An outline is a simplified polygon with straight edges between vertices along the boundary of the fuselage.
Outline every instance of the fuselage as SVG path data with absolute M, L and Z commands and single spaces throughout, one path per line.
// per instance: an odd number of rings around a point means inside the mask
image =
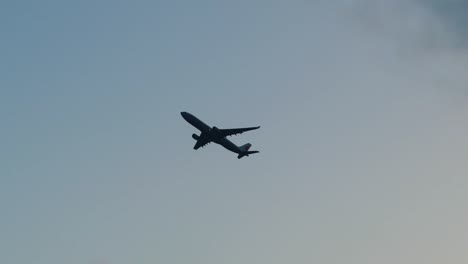
M 200 130 L 203 133 L 208 131 L 212 128 L 210 127 L 199 119 L 193 115 L 187 112 L 181 112 L 182 117 L 189 123 L 193 126 Z
M 225 137 L 220 134 L 218 127 L 211 127 L 206 124 L 202 121 L 193 115 L 187 112 L 181 112 L 182 117 L 189 123 L 193 126 L 197 128 L 201 133 L 197 140 L 208 143 L 213 142 L 222 146 L 228 150 L 240 154 L 241 152 L 238 146 L 237 146 Z M 197 149 L 197 145 L 193 148 Z

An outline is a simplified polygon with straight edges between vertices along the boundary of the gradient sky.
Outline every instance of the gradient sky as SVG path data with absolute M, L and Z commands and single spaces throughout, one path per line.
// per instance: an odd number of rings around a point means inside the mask
M 0 264 L 125 264 L 129 263 L 278 264 L 290 263 L 353 264 L 413 264 L 468 263 L 468 225 L 468 103 L 468 38 L 465 2 L 444 0 L 264 1 L 47 1 L 5 1 L 0 4 L 0 121 L 0 214 Z M 232 138 L 237 145 L 249 142 L 262 153 L 238 160 L 235 155 L 214 144 L 194 152 L 193 128 L 180 117 L 180 111 L 189 111 L 208 123 L 222 128 L 261 125 L 262 129 Z

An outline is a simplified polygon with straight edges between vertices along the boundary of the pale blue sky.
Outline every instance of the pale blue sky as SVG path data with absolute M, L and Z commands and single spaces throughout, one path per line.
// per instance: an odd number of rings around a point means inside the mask
M 465 263 L 468 259 L 465 250 L 468 243 L 467 212 L 468 193 L 467 90 L 468 51 L 458 44 L 466 39 L 459 20 L 447 15 L 447 10 L 459 10 L 453 6 L 441 8 L 423 1 L 357 1 L 252 1 L 225 3 L 210 1 L 159 2 L 155 1 L 13 1 L 0 4 L 0 71 L 1 164 L 0 169 L 0 263 L 70 264 L 179 263 L 353 263 Z M 189 111 L 212 126 L 229 127 L 262 125 L 262 129 L 233 138 L 236 144 L 252 143 L 261 153 L 238 161 L 235 155 L 214 144 L 194 152 L 191 134 L 197 131 L 182 119 L 179 111 Z

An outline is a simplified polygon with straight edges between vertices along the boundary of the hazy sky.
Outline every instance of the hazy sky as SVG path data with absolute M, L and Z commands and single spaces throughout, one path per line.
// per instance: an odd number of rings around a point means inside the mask
M 467 3 L 443 0 L 231 1 L 5 1 L 0 4 L 0 143 L 0 264 L 110 264 L 145 263 L 256 264 L 312 263 L 331 264 L 413 264 L 468 263 L 468 225 L 468 103 L 468 37 Z M 234 144 L 252 143 L 262 153 L 238 160 L 235 155 L 214 144 L 194 152 L 193 128 L 180 117 L 180 111 L 189 111 L 208 123 L 222 128 L 261 125 L 262 129 L 233 138 Z

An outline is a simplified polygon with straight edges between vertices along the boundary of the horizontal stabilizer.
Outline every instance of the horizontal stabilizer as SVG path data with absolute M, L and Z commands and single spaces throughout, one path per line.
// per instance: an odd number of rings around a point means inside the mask
M 241 153 L 238 155 L 238 159 L 240 159 L 245 156 L 249 156 L 251 154 L 259 153 L 259 151 L 248 151 Z

